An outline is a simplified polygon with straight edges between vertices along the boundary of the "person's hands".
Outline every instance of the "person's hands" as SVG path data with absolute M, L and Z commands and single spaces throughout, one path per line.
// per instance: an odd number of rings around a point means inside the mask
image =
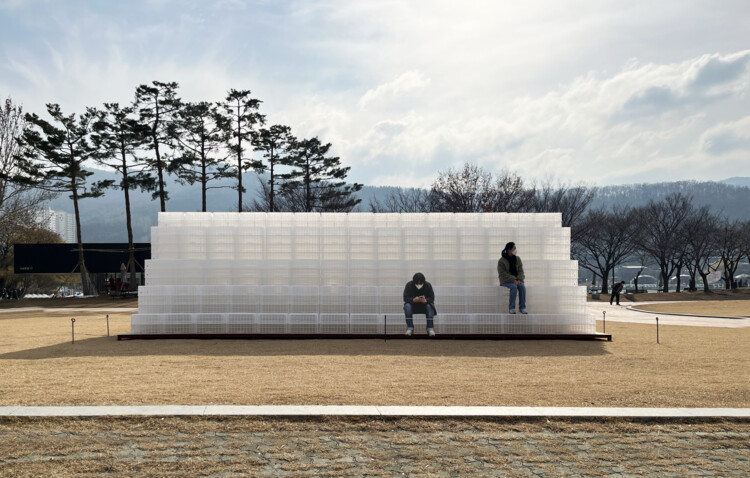
M 521 282 L 520 280 L 515 280 L 515 285 L 518 286 L 522 283 Z

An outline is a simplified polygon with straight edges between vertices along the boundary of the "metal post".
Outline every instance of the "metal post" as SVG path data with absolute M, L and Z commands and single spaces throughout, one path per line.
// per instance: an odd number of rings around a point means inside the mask
M 72 342 L 74 345 L 75 341 L 74 326 L 76 320 L 75 318 L 71 318 L 72 336 Z
M 603 333 L 606 333 L 606 311 L 603 311 Z
M 109 321 L 109 317 L 107 313 L 106 317 L 107 331 L 107 335 L 108 337 L 110 336 Z
M 656 317 L 656 324 L 657 340 L 657 344 L 659 344 L 659 319 L 660 318 Z
M 384 341 L 387 341 L 387 314 L 384 314 Z

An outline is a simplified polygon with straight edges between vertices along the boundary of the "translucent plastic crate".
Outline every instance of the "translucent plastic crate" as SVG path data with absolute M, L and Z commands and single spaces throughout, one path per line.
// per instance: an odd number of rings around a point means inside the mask
M 325 260 L 320 262 L 320 286 L 347 286 L 351 283 L 349 275 L 353 264 L 349 261 L 343 260 Z
M 454 285 L 466 285 L 466 275 L 473 276 L 476 272 L 473 268 L 466 268 L 466 264 L 462 261 L 452 260 L 442 260 L 433 262 L 434 271 L 430 281 L 433 286 Z M 487 285 L 483 283 L 478 285 Z
M 201 313 L 203 314 L 194 314 L 195 328 L 196 328 L 195 333 L 200 334 L 222 334 L 227 332 L 228 326 L 226 314 Z
M 324 334 L 345 334 L 349 333 L 349 314 L 334 314 L 320 313 L 318 319 L 318 332 Z
M 360 286 L 352 286 L 349 291 L 350 313 L 353 314 L 379 314 L 380 311 L 379 302 L 380 304 L 378 287 Z
M 435 320 L 435 327 L 436 333 L 443 334 L 469 334 L 473 333 L 472 327 L 473 323 L 472 314 L 444 314 L 440 313 L 439 320 Z
M 165 333 L 165 322 L 159 315 L 145 314 L 135 314 L 131 316 L 131 334 L 161 334 Z
M 272 227 L 266 228 L 266 259 L 275 260 L 290 260 L 293 256 L 294 229 L 290 227 Z
M 349 229 L 349 258 L 352 260 L 377 260 L 376 235 L 376 230 L 372 227 L 354 227 Z
M 503 312 L 507 312 L 507 298 L 503 300 L 503 294 L 507 294 L 507 289 L 499 286 L 481 287 L 470 286 L 465 288 L 466 294 L 466 313 L 481 314 L 495 314 Z
M 319 260 L 297 260 L 291 261 L 289 274 L 290 278 L 290 284 L 298 286 L 318 286 L 320 283 L 321 267 Z
M 287 314 L 275 313 L 263 313 L 256 315 L 257 319 L 255 328 L 255 332 L 261 334 L 282 334 L 287 333 Z
M 254 260 L 237 260 L 232 270 L 232 281 L 233 285 L 263 285 L 263 262 Z
M 318 314 L 300 313 L 292 313 L 287 316 L 287 333 L 294 334 L 315 334 L 318 329 Z
M 292 251 L 292 258 L 300 260 L 309 260 L 313 259 L 318 260 L 320 257 L 320 237 L 318 228 L 308 227 L 295 229 L 294 239 Z
M 289 312 L 290 306 L 290 299 L 291 291 L 289 287 L 269 286 L 261 286 L 261 314 L 285 314 Z
M 318 314 L 319 310 L 319 301 L 320 295 L 318 286 L 295 286 L 288 288 L 290 295 L 290 306 L 289 310 L 291 314 Z
M 350 269 L 348 272 L 349 284 L 355 286 L 362 286 L 377 285 L 378 280 L 379 262 L 372 260 L 358 260 L 350 262 Z
M 395 286 L 405 284 L 411 277 L 407 277 L 404 261 L 396 260 L 391 260 L 387 261 L 383 260 L 377 262 L 376 282 L 375 285 L 382 286 Z
M 472 314 L 472 334 L 500 334 L 505 333 L 505 329 L 507 322 L 507 314 L 499 314 L 496 313 L 492 314 Z
M 239 286 L 234 286 L 231 290 L 231 308 L 230 312 L 234 314 L 238 313 L 243 314 L 254 314 L 260 312 L 260 287 L 256 286 L 243 285 Z
M 164 314 L 160 317 L 164 319 L 164 333 L 169 334 L 192 334 L 196 333 L 196 319 L 192 316 L 195 314 L 181 313 L 176 313 L 172 314 Z
M 232 303 L 233 297 L 232 290 L 232 286 L 207 286 L 200 288 L 201 300 L 200 313 L 219 314 L 232 312 Z
M 250 334 L 255 332 L 256 316 L 255 314 L 247 313 L 233 313 L 231 314 L 227 314 L 227 333 L 234 334 Z
M 404 305 L 403 296 L 404 286 L 382 286 L 378 288 L 379 305 L 380 305 L 380 313 L 390 316 L 394 315 L 403 317 L 404 313 Z
M 384 322 L 382 316 L 378 314 L 350 314 L 350 320 L 349 329 L 351 334 L 380 334 L 384 333 Z
M 292 284 L 291 271 L 291 260 L 267 260 L 263 265 L 263 285 L 276 285 L 283 286 Z
M 415 260 L 433 260 L 433 256 L 431 251 L 432 235 L 432 229 L 424 227 L 415 227 L 411 228 L 405 228 L 403 232 L 403 258 L 408 261 Z
M 172 292 L 171 313 L 196 313 L 200 310 L 202 299 L 200 292 L 202 286 L 175 286 Z
M 443 286 L 439 287 L 434 287 L 435 297 L 435 304 L 437 309 L 440 313 L 453 314 L 463 314 L 467 313 L 467 302 L 470 298 L 467 293 L 468 288 L 461 286 Z
M 348 254 L 348 230 L 344 227 L 326 227 L 320 231 L 320 256 L 321 260 L 339 260 L 346 257 Z
M 349 310 L 349 288 L 345 286 L 324 286 L 319 288 L 319 311 L 321 315 L 326 314 L 334 314 L 332 315 L 345 314 L 348 316 Z

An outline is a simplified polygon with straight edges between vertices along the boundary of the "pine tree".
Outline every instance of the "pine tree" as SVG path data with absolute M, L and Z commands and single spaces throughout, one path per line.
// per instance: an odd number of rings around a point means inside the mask
M 21 139 L 24 149 L 24 156 L 19 162 L 21 172 L 15 176 L 14 181 L 27 184 L 32 184 L 43 190 L 58 192 L 69 192 L 73 201 L 77 240 L 78 262 L 84 295 L 90 295 L 94 292 L 85 263 L 82 241 L 79 203 L 82 199 L 101 196 L 106 188 L 111 186 L 111 180 L 94 183 L 91 188 L 87 189 L 87 178 L 94 173 L 85 169 L 83 164 L 93 156 L 95 151 L 89 140 L 92 117 L 90 111 L 77 117 L 75 113 L 65 117 L 58 104 L 47 104 L 47 111 L 54 121 L 51 123 L 34 114 L 26 114 L 27 127 Z
M 300 209 L 307 212 L 318 212 L 349 211 L 362 201 L 354 197 L 354 193 L 362 189 L 362 184 L 347 185 L 345 179 L 351 168 L 342 166 L 339 157 L 327 156 L 332 146 L 330 142 L 323 145 L 317 137 L 293 142 L 290 157 L 288 163 L 295 169 L 290 173 L 284 175 L 284 188 L 291 197 L 300 197 L 303 203 Z
M 238 212 L 242 212 L 244 187 L 242 183 L 242 173 L 252 168 L 256 170 L 263 169 L 260 161 L 245 157 L 245 152 L 251 150 L 252 138 L 257 132 L 257 127 L 265 124 L 265 116 L 258 112 L 261 101 L 250 97 L 252 91 L 231 89 L 228 93 L 224 102 L 220 104 L 225 121 L 226 129 L 225 142 L 236 159 L 236 166 L 238 198 Z
M 177 96 L 178 83 L 174 82 L 166 83 L 153 81 L 151 86 L 143 84 L 136 88 L 135 101 L 135 107 L 140 117 L 139 121 L 148 127 L 150 140 L 149 149 L 153 150 L 155 156 L 149 159 L 149 166 L 157 175 L 157 184 L 156 191 L 153 195 L 153 199 L 160 198 L 160 211 L 165 212 L 168 193 L 165 188 L 165 175 L 170 169 L 172 158 L 168 155 L 173 145 L 173 134 L 175 118 L 180 108 L 180 100 Z
M 130 276 L 130 286 L 137 289 L 135 251 L 133 233 L 130 195 L 130 191 L 139 189 L 152 192 L 155 188 L 155 178 L 148 172 L 149 162 L 138 154 L 149 144 L 149 131 L 147 127 L 141 124 L 135 116 L 133 107 L 120 108 L 118 103 L 105 103 L 103 109 L 99 110 L 90 109 L 90 113 L 94 116 L 92 142 L 96 150 L 94 155 L 97 162 L 117 171 L 121 178 L 120 182 L 113 184 L 114 188 L 121 189 L 124 193 L 129 256 L 127 266 Z M 143 272 L 145 266 L 138 264 Z
M 173 134 L 180 154 L 172 165 L 172 169 L 176 169 L 178 177 L 189 184 L 200 183 L 202 195 L 202 211 L 207 212 L 207 190 L 221 186 L 209 186 L 210 182 L 229 177 L 234 177 L 234 173 L 219 155 L 224 142 L 228 124 L 227 118 L 219 114 L 217 107 L 209 102 L 185 103 L 178 114 L 178 120 Z
M 256 150 L 263 152 L 263 156 L 265 161 L 256 166 L 256 171 L 269 174 L 268 184 L 268 212 L 277 212 L 275 201 L 278 190 L 284 178 L 284 173 L 279 168 L 283 166 L 290 166 L 290 161 L 289 152 L 295 140 L 291 133 L 291 128 L 283 125 L 273 125 L 268 128 L 262 128 L 253 138 L 253 145 Z

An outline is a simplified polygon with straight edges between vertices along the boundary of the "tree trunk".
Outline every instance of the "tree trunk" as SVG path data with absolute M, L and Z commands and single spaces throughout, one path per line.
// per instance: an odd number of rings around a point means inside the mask
M 160 208 L 161 212 L 166 212 L 165 196 L 164 187 L 163 165 L 160 158 L 160 154 L 156 137 L 154 137 L 154 142 L 156 154 L 157 162 L 157 174 L 158 176 L 159 188 Z
M 92 293 L 91 285 L 88 276 L 88 272 L 86 268 L 82 243 L 82 238 L 79 207 L 78 204 L 78 198 L 77 185 L 75 180 L 75 176 L 71 176 L 72 193 L 74 205 L 74 209 L 78 250 L 78 265 L 80 270 L 83 294 L 84 296 L 91 295 Z
M 132 218 L 129 193 L 129 180 L 127 165 L 126 154 L 124 148 L 121 151 L 122 160 L 123 182 L 123 186 L 125 199 L 126 219 L 126 223 L 128 239 L 128 263 L 127 265 L 130 277 L 129 280 L 131 290 L 137 290 L 136 277 L 136 266 L 132 225 Z
M 242 159 L 241 138 L 240 134 L 241 134 L 240 118 L 239 109 L 238 105 L 238 110 L 237 123 L 238 127 L 237 132 L 238 143 L 237 152 L 238 174 L 238 212 L 242 212 L 242 198 L 243 192 L 242 179 Z
M 608 282 L 609 270 L 605 271 L 603 271 L 602 278 L 602 294 L 606 294 L 605 295 L 609 293 L 608 286 Z
M 201 175 L 202 195 L 202 212 L 207 212 L 207 201 L 206 197 L 207 181 L 206 165 L 205 148 L 203 142 L 201 144 L 201 163 L 202 171 Z
M 681 264 L 677 267 L 676 274 L 677 279 L 676 288 L 676 292 L 680 292 L 681 288 L 681 274 L 682 266 Z
M 698 270 L 698 274 L 699 274 L 703 282 L 704 292 L 708 293 L 710 290 L 707 278 L 708 274 L 704 273 L 702 270 Z
M 277 189 L 274 185 L 273 168 L 274 162 L 276 161 L 273 156 L 273 147 L 271 147 L 271 154 L 269 157 L 269 161 L 271 164 L 271 177 L 268 179 L 270 188 L 268 206 L 269 212 L 274 212 L 276 209 L 273 203 L 274 193 L 274 189 Z

